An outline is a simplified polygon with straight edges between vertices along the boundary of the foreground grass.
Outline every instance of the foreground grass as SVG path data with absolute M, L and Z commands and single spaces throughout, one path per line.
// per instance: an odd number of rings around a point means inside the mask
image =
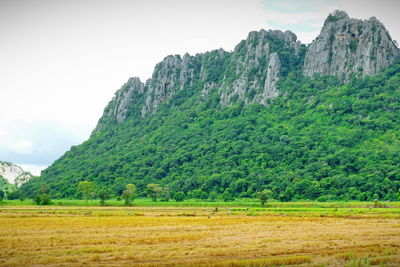
M 25 266 L 36 265 L 69 266 L 133 266 L 284 266 L 288 265 L 301 266 L 400 266 L 400 220 L 398 208 L 375 209 L 365 208 L 336 208 L 294 207 L 286 206 L 265 208 L 221 207 L 217 210 L 213 207 L 178 207 L 174 206 L 154 207 L 81 207 L 54 206 L 48 207 L 24 206 L 1 206 L 0 211 L 0 266 Z

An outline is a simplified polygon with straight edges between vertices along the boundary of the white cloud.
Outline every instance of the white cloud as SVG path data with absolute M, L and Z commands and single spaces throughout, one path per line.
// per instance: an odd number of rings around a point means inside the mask
M 20 164 L 16 163 L 25 171 L 27 171 L 36 176 L 40 176 L 42 170 L 43 170 L 49 166 L 44 165 L 40 165 L 24 164 Z
M 17 140 L 13 142 L 7 144 L 7 147 L 12 151 L 16 153 L 25 154 L 31 154 L 32 152 L 32 142 L 29 140 L 24 139 L 20 140 Z

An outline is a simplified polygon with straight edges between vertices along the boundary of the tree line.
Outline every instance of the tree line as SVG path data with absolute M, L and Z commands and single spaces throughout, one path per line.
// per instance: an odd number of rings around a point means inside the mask
M 80 181 L 77 186 L 77 191 L 80 195 L 82 199 L 84 199 L 86 203 L 90 200 L 95 198 L 99 199 L 100 206 L 106 205 L 106 201 L 112 197 L 110 191 L 104 188 L 96 189 L 95 183 L 88 181 Z M 168 187 L 163 187 L 158 184 L 148 184 L 146 188 L 146 194 L 154 203 L 158 200 L 165 201 L 172 199 L 178 202 L 184 201 L 187 196 L 182 192 L 177 192 L 171 196 L 170 191 Z M 126 207 L 132 205 L 137 195 L 137 187 L 133 184 L 125 184 L 125 190 L 123 190 L 121 195 L 117 196 L 117 200 L 123 200 Z M 42 186 L 34 197 L 33 202 L 38 205 L 48 205 L 52 203 L 50 194 L 48 194 L 48 186 Z M 266 206 L 265 205 L 272 196 L 272 191 L 264 189 L 256 194 L 257 197 L 260 201 L 262 207 Z M 224 192 L 222 198 L 225 202 L 235 200 L 228 192 Z M 0 202 L 5 197 L 5 193 L 0 190 Z M 19 195 L 17 196 L 21 201 L 25 198 Z M 216 197 L 209 200 L 215 201 Z M 11 195 L 11 199 L 15 199 L 13 195 Z

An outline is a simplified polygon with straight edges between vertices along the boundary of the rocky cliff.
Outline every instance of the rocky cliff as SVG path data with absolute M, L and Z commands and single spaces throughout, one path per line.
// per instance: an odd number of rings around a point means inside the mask
M 309 45 L 304 64 L 304 75 L 311 76 L 317 73 L 324 75 L 331 75 L 336 76 L 343 81 L 348 81 L 352 75 L 362 77 L 378 73 L 393 62 L 399 54 L 399 50 L 382 23 L 374 17 L 367 20 L 351 19 L 345 11 L 336 11 L 328 16 L 318 37 Z
M 241 102 L 245 104 L 256 103 L 267 105 L 271 99 L 279 96 L 280 92 L 277 83 L 280 78 L 285 77 L 289 72 L 303 71 L 304 75 L 311 77 L 316 74 L 337 76 L 343 82 L 349 81 L 352 76 L 362 77 L 378 73 L 384 68 L 390 65 L 399 56 L 399 50 L 382 23 L 373 17 L 367 20 L 352 19 L 343 11 L 335 11 L 327 17 L 318 37 L 307 47 L 298 41 L 296 35 L 290 31 L 264 30 L 250 32 L 247 38 L 239 43 L 231 53 L 220 49 L 192 56 L 188 54 L 167 56 L 163 61 L 156 65 L 151 78 L 144 84 L 137 78 L 132 78 L 116 93 L 114 98 L 108 105 L 94 132 L 99 131 L 110 124 L 120 124 L 128 118 L 140 119 L 155 113 L 162 104 L 179 95 L 182 91 L 207 97 L 212 91 L 220 96 L 220 104 L 228 106 L 236 102 Z
M 94 130 L 94 132 L 100 131 L 109 123 L 120 123 L 124 121 L 128 116 L 135 116 L 136 106 L 142 104 L 142 101 L 145 96 L 145 87 L 138 77 L 133 77 L 128 80 L 115 94 L 113 98 L 106 107 L 100 120 L 98 124 Z
M 103 115 L 94 131 L 100 131 L 109 124 L 119 124 L 129 117 L 134 117 L 138 119 L 148 116 L 156 112 L 160 106 L 184 90 L 207 97 L 213 91 L 219 93 L 221 105 L 230 105 L 235 102 L 242 101 L 247 104 L 252 103 L 260 103 L 266 105 L 269 99 L 276 98 L 280 94 L 276 84 L 280 76 L 285 76 L 290 69 L 298 68 L 304 55 L 300 51 L 306 47 L 297 40 L 296 35 L 290 31 L 282 32 L 277 30 L 271 31 L 260 30 L 251 32 L 246 39 L 240 42 L 231 53 L 220 49 L 192 56 L 186 53 L 182 58 L 179 54 L 167 56 L 163 61 L 156 65 L 151 78 L 144 84 L 137 78 L 130 78 L 126 84 L 118 91 L 105 109 Z
M 28 181 L 32 178 L 32 174 L 23 170 L 21 167 L 16 165 L 9 162 L 0 161 L 0 176 L 1 176 L 6 179 L 9 183 L 14 185 L 20 186 L 24 183 Z

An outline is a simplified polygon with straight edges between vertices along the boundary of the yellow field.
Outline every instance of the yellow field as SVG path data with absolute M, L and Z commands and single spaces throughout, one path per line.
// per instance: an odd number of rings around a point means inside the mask
M 262 214 L 258 216 L 250 216 L 244 211 L 236 212 L 231 209 L 220 209 L 215 213 L 209 208 L 174 208 L 170 207 L 146 208 L 94 208 L 52 207 L 47 209 L 32 207 L 0 207 L 0 266 L 134 266 L 275 266 L 290 265 L 313 266 L 400 266 L 400 220 L 398 216 L 389 217 L 379 216 L 362 216 L 332 217 Z

